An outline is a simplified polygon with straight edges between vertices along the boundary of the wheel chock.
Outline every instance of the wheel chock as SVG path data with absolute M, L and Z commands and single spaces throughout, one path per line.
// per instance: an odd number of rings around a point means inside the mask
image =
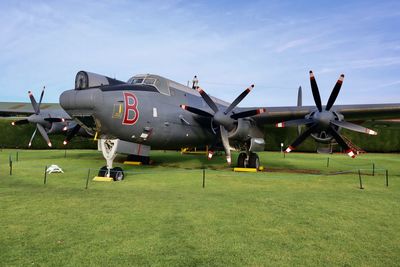
M 142 162 L 130 161 L 124 161 L 124 163 L 122 164 L 128 165 L 132 165 L 137 166 L 142 165 Z
M 101 177 L 97 176 L 93 178 L 93 181 L 110 182 L 113 181 L 113 178 L 107 177 Z
M 255 168 L 241 168 L 235 167 L 233 170 L 236 172 L 257 172 L 257 169 Z

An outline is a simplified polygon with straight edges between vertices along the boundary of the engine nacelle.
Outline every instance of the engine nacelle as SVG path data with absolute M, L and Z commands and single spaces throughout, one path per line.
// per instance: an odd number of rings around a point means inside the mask
M 250 137 L 249 135 L 251 127 L 253 127 L 253 126 L 249 120 L 239 119 L 238 119 L 237 123 L 237 127 L 229 133 L 229 139 L 244 141 L 244 140 L 248 140 Z
M 265 147 L 265 142 L 263 138 L 263 134 L 254 123 L 252 120 L 238 119 L 237 122 L 237 127 L 228 134 L 229 139 L 235 141 L 240 141 L 239 143 L 245 141 L 248 145 L 249 151 L 257 152 L 258 151 L 264 151 Z
M 51 126 L 50 129 L 46 132 L 49 134 L 62 133 L 63 131 L 64 126 L 65 128 L 65 123 L 61 122 L 54 122 L 50 124 L 52 125 Z
M 333 136 L 328 133 L 324 131 L 319 131 L 321 132 L 313 133 L 312 132 L 311 136 L 317 143 L 330 144 L 333 138 Z
M 311 137 L 318 143 L 326 144 L 330 144 L 334 138 L 333 137 L 328 131 L 326 127 L 325 125 L 325 127 L 321 127 L 316 131 L 312 133 L 311 132 Z M 344 117 L 343 116 L 342 114 L 332 111 L 331 113 L 334 120 L 342 121 Z M 314 118 L 314 120 L 316 116 L 314 111 L 308 115 L 304 118 Z M 341 128 L 337 126 L 333 125 L 332 125 L 335 130 L 339 132 L 340 132 Z
M 255 152 L 259 152 L 264 151 L 265 147 L 265 140 L 262 138 L 251 138 L 250 141 L 249 151 Z
M 85 71 L 79 71 L 76 76 L 75 83 L 75 88 L 76 90 L 80 90 L 97 87 L 111 85 L 115 85 L 124 84 L 126 83 L 121 81 L 102 75 Z

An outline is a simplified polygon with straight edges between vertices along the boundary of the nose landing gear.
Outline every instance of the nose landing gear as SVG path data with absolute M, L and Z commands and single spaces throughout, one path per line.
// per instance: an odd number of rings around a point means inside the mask
M 99 143 L 99 146 L 108 165 L 101 167 L 98 173 L 99 178 L 100 177 L 104 177 L 113 178 L 114 181 L 120 181 L 124 179 L 124 173 L 122 169 L 123 168 L 118 167 L 112 168 L 112 164 L 117 154 L 118 140 L 119 139 L 101 139 Z

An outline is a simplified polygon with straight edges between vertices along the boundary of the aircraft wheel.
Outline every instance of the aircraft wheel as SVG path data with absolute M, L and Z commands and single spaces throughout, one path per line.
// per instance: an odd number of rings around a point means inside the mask
M 246 164 L 245 163 L 247 157 L 246 153 L 243 152 L 239 154 L 237 162 L 237 166 L 240 168 L 244 168 Z
M 260 165 L 260 163 L 258 155 L 255 153 L 251 153 L 249 157 L 249 163 L 248 161 L 249 165 L 248 163 L 249 166 L 247 167 L 259 169 Z
M 124 178 L 124 173 L 122 169 L 123 168 L 117 167 L 116 167 L 112 169 L 112 177 L 114 180 L 115 181 L 122 181 Z
M 102 169 L 101 167 L 98 173 L 98 176 L 101 177 L 105 177 L 107 172 L 107 166 L 103 166 Z

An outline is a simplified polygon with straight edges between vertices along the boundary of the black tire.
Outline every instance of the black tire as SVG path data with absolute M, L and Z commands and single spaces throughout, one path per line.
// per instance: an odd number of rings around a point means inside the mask
M 111 170 L 111 177 L 112 177 L 114 181 L 122 181 L 124 178 L 124 173 L 122 169 L 123 168 L 117 167 L 116 167 Z
M 256 168 L 258 170 L 260 166 L 260 163 L 258 155 L 255 153 L 251 153 L 249 157 L 248 166 L 250 168 Z
M 143 165 L 150 165 L 150 157 L 146 156 L 142 156 L 140 162 L 142 162 Z
M 107 166 L 103 166 L 102 169 L 101 167 L 98 173 L 98 176 L 101 177 L 105 177 L 107 173 Z
M 245 168 L 245 162 L 247 157 L 246 153 L 243 152 L 239 154 L 237 162 L 237 166 L 240 168 Z

